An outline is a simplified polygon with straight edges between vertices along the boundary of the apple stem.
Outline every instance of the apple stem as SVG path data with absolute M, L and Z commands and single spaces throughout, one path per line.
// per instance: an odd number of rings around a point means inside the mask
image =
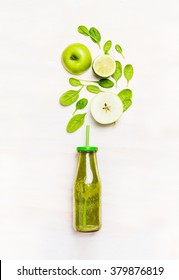
M 77 57 L 74 55 L 73 54 L 70 58 L 73 60 L 77 60 Z

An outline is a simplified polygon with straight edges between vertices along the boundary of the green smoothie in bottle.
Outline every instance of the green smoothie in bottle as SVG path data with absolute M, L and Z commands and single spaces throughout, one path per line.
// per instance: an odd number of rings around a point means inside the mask
M 86 147 L 77 147 L 78 155 L 78 161 L 76 178 L 74 188 L 74 229 L 81 232 L 89 232 L 98 231 L 101 226 L 101 185 L 99 175 L 96 155 L 98 148 L 89 146 L 89 125 L 86 128 Z

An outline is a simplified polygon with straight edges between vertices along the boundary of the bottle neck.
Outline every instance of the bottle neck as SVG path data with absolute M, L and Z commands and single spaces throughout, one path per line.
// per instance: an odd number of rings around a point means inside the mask
M 85 178 L 85 184 L 90 184 L 99 180 L 98 175 L 98 169 L 96 156 L 96 152 L 89 152 L 79 151 L 78 156 L 78 177 Z

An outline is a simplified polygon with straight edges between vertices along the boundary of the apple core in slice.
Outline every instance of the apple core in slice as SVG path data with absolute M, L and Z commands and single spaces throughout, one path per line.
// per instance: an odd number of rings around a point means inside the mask
M 96 58 L 93 63 L 93 69 L 96 75 L 97 75 L 104 78 L 111 76 L 115 71 L 116 67 L 115 59 L 111 56 L 106 54 L 102 55 L 101 55 Z
M 106 92 L 107 93 L 100 93 L 98 94 L 92 99 L 91 104 L 91 113 L 93 117 L 98 123 L 103 124 L 108 124 L 113 123 L 118 120 L 121 116 L 123 112 L 123 105 L 119 97 L 115 94 Z

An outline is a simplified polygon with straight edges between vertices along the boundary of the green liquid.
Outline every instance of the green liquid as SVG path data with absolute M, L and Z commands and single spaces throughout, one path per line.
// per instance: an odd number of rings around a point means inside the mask
M 100 229 L 101 225 L 101 186 L 98 173 L 95 153 L 91 152 L 80 152 L 79 154 L 78 167 L 75 185 L 74 188 L 74 227 L 77 231 L 88 232 L 96 231 Z

